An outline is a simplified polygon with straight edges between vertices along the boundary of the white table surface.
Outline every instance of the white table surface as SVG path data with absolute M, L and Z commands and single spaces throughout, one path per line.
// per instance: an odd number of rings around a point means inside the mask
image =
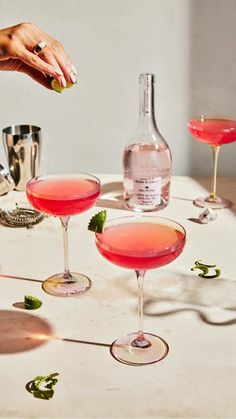
M 61 298 L 48 295 L 41 288 L 42 280 L 63 269 L 62 230 L 58 219 L 49 217 L 32 229 L 0 227 L 0 375 L 1 379 L 0 402 L 0 418 L 223 418 L 236 418 L 235 384 L 236 380 L 236 258 L 235 246 L 236 224 L 236 179 L 218 179 L 219 192 L 235 202 L 233 208 L 218 211 L 217 220 L 203 226 L 188 219 L 197 217 L 201 210 L 192 205 L 192 199 L 199 195 L 205 195 L 209 185 L 209 179 L 200 178 L 174 177 L 172 181 L 171 198 L 168 207 L 155 214 L 175 219 L 187 229 L 187 242 L 183 253 L 172 263 L 158 270 L 149 271 L 146 276 L 144 292 L 144 330 L 161 335 L 168 343 L 171 349 L 168 355 L 162 362 L 142 367 L 130 367 L 116 361 L 110 356 L 109 345 L 118 337 L 137 330 L 137 286 L 134 273 L 111 264 L 98 253 L 94 243 L 94 234 L 86 230 L 91 215 L 106 207 L 109 218 L 128 213 L 121 205 L 121 177 L 114 175 L 99 175 L 103 185 L 101 198 L 96 207 L 83 214 L 71 218 L 69 228 L 70 270 L 86 273 L 92 280 L 92 287 L 86 294 L 77 297 Z M 53 399 L 49 401 L 37 399 L 26 391 L 25 385 L 37 375 L 46 375 L 53 372 L 59 372 L 59 378 Z M 201 259 L 206 263 L 216 263 L 222 270 L 221 279 L 204 280 L 198 277 L 198 271 L 192 272 L 191 268 L 197 259 Z M 29 311 L 18 308 L 16 303 L 23 301 L 25 294 L 37 296 L 44 302 L 39 310 Z M 0 198 L 0 208 L 9 208 L 15 204 L 26 200 L 24 193 L 13 192 Z

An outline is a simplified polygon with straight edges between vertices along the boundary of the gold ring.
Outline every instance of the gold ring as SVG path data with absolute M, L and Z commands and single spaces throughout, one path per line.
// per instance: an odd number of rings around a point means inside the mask
M 34 48 L 35 49 L 33 51 L 35 55 L 39 55 L 47 45 L 48 44 L 44 41 L 39 41 Z

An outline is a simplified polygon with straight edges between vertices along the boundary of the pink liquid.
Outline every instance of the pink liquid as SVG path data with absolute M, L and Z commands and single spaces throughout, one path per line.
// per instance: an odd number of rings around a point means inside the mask
M 107 260 L 121 267 L 135 269 L 153 269 L 167 264 L 174 260 L 183 250 L 185 239 L 184 233 L 171 227 L 155 223 L 137 222 L 131 222 L 112 226 L 105 229 L 102 234 L 96 234 L 96 244 L 99 251 Z
M 170 150 L 168 146 L 162 144 L 158 146 L 154 143 L 145 143 L 139 142 L 127 146 L 124 151 L 123 158 L 124 186 L 124 201 L 126 207 L 135 211 L 142 211 L 140 212 L 159 210 L 167 206 L 169 199 L 169 195 L 171 176 L 171 171 L 172 167 Z
M 42 212 L 56 216 L 65 216 L 78 214 L 87 210 L 94 205 L 99 195 L 100 191 L 99 183 L 94 180 L 71 177 L 50 176 L 46 177 L 41 176 L 35 180 L 33 178 L 27 185 L 27 198 L 34 208 Z
M 236 141 L 236 121 L 234 120 L 219 118 L 200 118 L 198 119 L 193 119 L 189 121 L 188 127 L 190 132 L 195 139 L 213 146 L 218 146 Z

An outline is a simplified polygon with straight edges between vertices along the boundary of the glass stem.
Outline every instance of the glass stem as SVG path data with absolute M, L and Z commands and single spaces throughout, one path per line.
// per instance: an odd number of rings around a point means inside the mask
M 132 342 L 132 346 L 143 348 L 147 348 L 151 345 L 149 341 L 146 340 L 144 335 L 143 328 L 143 286 L 144 278 L 146 271 L 147 270 L 135 270 L 136 273 L 138 285 L 138 327 L 137 338 Z
M 217 169 L 218 155 L 220 147 L 221 146 L 211 146 L 212 150 L 213 158 L 213 166 L 212 183 L 210 197 L 211 200 L 215 200 L 217 199 L 216 188 L 216 183 Z
M 67 280 L 72 277 L 71 276 L 69 268 L 68 246 L 68 228 L 69 216 L 60 217 L 60 218 L 63 230 L 63 236 L 64 254 L 64 273 L 63 277 L 66 281 Z

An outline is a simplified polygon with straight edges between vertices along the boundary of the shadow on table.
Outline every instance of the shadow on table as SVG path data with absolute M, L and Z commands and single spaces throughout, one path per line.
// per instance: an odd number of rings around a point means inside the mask
M 229 178 L 219 177 L 217 180 L 217 195 L 224 198 L 228 199 L 232 202 L 232 206 L 229 208 L 232 212 L 236 214 L 236 180 L 235 181 L 235 186 L 233 189 L 232 187 L 232 183 L 229 184 Z M 197 192 L 192 195 L 191 198 L 185 196 L 184 193 L 184 188 L 183 191 L 183 195 L 181 196 L 171 196 L 171 200 L 172 199 L 187 201 L 192 201 L 197 198 L 201 196 L 207 196 L 210 194 L 211 184 L 211 178 L 209 177 L 192 177 L 193 181 L 194 180 L 206 190 L 198 194 Z M 198 209 L 201 210 L 201 208 Z
M 43 283 L 43 280 L 39 280 L 32 278 L 21 277 L 17 276 L 11 275 L 0 274 L 0 278 L 15 279 L 19 280 L 30 281 L 39 283 Z
M 110 182 L 112 183 L 107 183 L 103 185 L 102 185 L 100 197 L 95 206 L 102 207 L 116 209 L 121 209 L 125 210 L 126 209 L 123 204 L 123 186 L 122 182 Z
M 236 317 L 228 320 L 222 321 L 211 320 L 208 315 L 201 310 L 194 308 L 182 308 L 156 313 L 148 313 L 148 310 L 149 304 L 152 304 L 152 301 L 146 301 L 145 306 L 145 310 L 146 310 L 145 314 L 151 316 L 159 316 L 157 317 L 172 315 L 179 313 L 188 312 L 192 312 L 197 314 L 202 321 L 210 325 L 217 326 L 227 326 L 231 325 L 236 324 Z M 231 310 L 236 311 L 236 307 L 228 309 L 225 310 Z M 168 300 L 163 300 L 166 301 Z
M 220 197 L 225 198 L 231 201 L 232 202 L 232 206 L 228 208 L 235 214 L 236 214 L 236 180 L 235 181 L 235 186 L 233 189 L 232 187 L 232 183 L 230 186 L 229 183 L 228 178 L 221 177 L 217 177 L 217 193 Z M 210 193 L 211 183 L 211 179 L 209 178 L 194 177 L 195 180 L 202 186 L 206 189 L 206 196 Z
M 61 340 L 67 342 L 73 343 L 77 343 L 89 345 L 105 347 L 110 347 L 110 344 L 96 342 L 90 341 L 79 340 L 75 339 L 65 338 L 58 338 Z
M 47 343 L 53 334 L 52 326 L 44 320 L 41 319 L 30 314 L 16 311 L 4 310 L 0 310 L 0 354 L 7 354 L 21 352 L 31 350 L 44 344 Z
M 212 326 L 228 326 L 236 324 L 236 282 L 228 280 L 223 278 L 219 279 L 204 279 L 180 273 L 178 274 L 171 272 L 163 277 L 155 278 L 155 271 L 149 271 L 147 276 L 147 281 L 144 288 L 144 312 L 145 316 L 162 317 L 179 314 L 187 312 L 197 314 L 200 320 Z M 137 289 L 130 284 L 130 281 L 122 281 L 122 285 L 128 293 L 137 296 Z
M 46 322 L 27 313 L 8 311 L 0 311 L 0 354 L 7 353 L 12 353 L 25 351 L 33 349 L 51 340 L 58 339 L 66 342 L 75 343 L 105 347 L 110 347 L 110 344 L 66 338 L 56 338 L 53 335 L 51 326 Z M 21 277 L 9 275 L 0 275 L 0 278 L 6 278 L 30 281 L 42 283 L 43 281 L 30 278 Z M 25 308 L 24 302 L 17 302 L 12 305 L 16 308 L 21 309 Z
M 106 208 L 118 209 L 127 210 L 123 203 L 123 182 L 112 182 L 102 185 L 100 198 L 97 202 L 96 206 Z M 217 178 L 217 193 L 222 196 L 230 200 L 233 204 L 230 210 L 236 214 L 236 197 L 235 192 L 236 188 L 230 187 L 229 183 L 227 178 Z M 193 177 L 194 180 L 202 186 L 206 191 L 201 194 L 206 196 L 210 193 L 211 179 L 206 177 Z M 184 190 L 182 196 L 175 196 L 171 195 L 170 198 L 172 200 L 179 200 L 192 202 L 199 194 L 196 193 L 196 196 L 188 197 L 184 196 Z

